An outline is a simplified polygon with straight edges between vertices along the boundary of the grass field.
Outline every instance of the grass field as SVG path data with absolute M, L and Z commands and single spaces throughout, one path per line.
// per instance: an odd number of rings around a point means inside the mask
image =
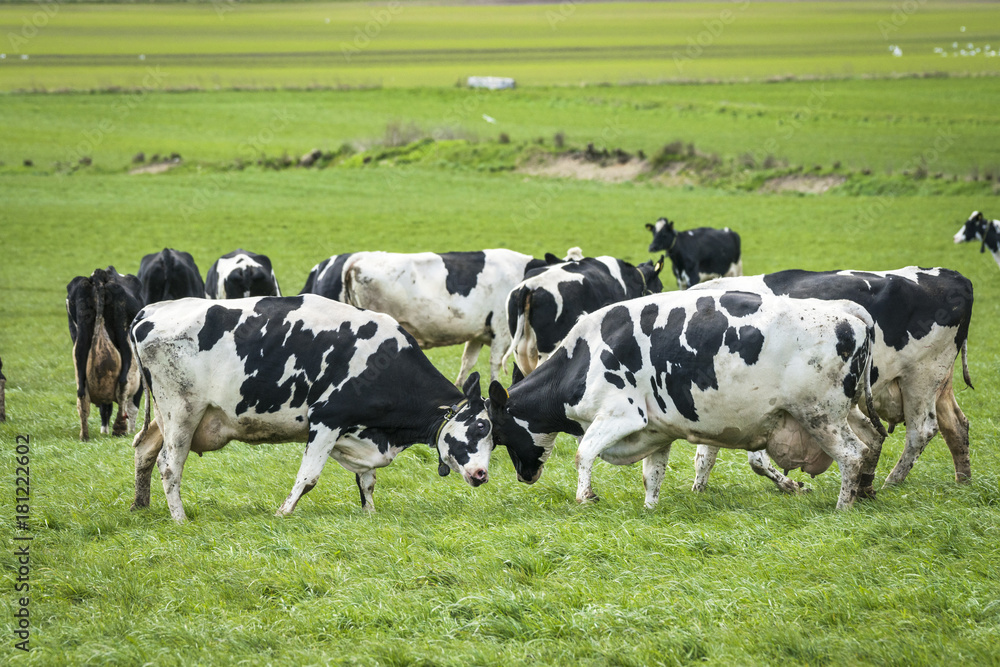
M 978 42 L 996 19 L 986 5 L 922 4 L 890 42 L 903 44 L 904 57 L 889 59 L 876 23 L 893 8 L 856 3 L 753 3 L 697 64 L 703 78 L 842 75 L 844 61 L 857 67 L 845 81 L 582 87 L 573 82 L 677 78 L 629 55 L 628 71 L 572 50 L 584 44 L 607 49 L 677 42 L 725 4 L 580 5 L 552 32 L 544 15 L 561 5 L 467 8 L 406 5 L 370 52 L 465 48 L 448 33 L 488 46 L 501 16 L 523 28 L 524 45 L 564 50 L 558 59 L 519 64 L 547 85 L 482 95 L 450 86 L 475 60 L 354 61 L 386 89 L 24 94 L 0 95 L 0 346 L 7 382 L 7 423 L 0 426 L 0 475 L 6 482 L 3 524 L 14 526 L 14 437 L 31 435 L 30 653 L 14 649 L 17 563 L 10 547 L 0 559 L 4 609 L 0 663 L 35 665 L 373 665 L 994 664 L 1000 661 L 1000 415 L 1000 275 L 992 258 L 950 238 L 973 209 L 997 217 L 993 183 L 982 180 L 997 164 L 997 77 L 863 79 L 909 62 L 907 41 L 929 44 L 963 24 Z M 595 466 L 599 504 L 575 504 L 574 440 L 562 436 L 541 480 L 531 487 L 517 483 L 507 453 L 496 451 L 488 484 L 476 489 L 437 475 L 433 450 L 416 444 L 378 474 L 375 516 L 362 516 L 353 476 L 332 462 L 290 518 L 272 516 L 294 481 L 302 446 L 240 444 L 186 462 L 183 493 L 190 523 L 173 524 L 155 472 L 150 509 L 130 514 L 134 475 L 130 439 L 101 436 L 80 444 L 64 301 L 66 282 L 101 265 L 135 273 L 141 256 L 168 246 L 190 251 L 203 271 L 220 255 L 239 246 L 270 255 L 284 291 L 297 293 L 313 265 L 331 254 L 355 250 L 436 251 L 508 247 L 538 256 L 579 244 L 585 252 L 645 261 L 649 235 L 642 226 L 665 214 L 684 227 L 729 225 L 741 233 L 746 274 L 785 269 L 890 269 L 913 264 L 955 268 L 974 281 L 976 300 L 968 354 L 975 391 L 958 382 L 958 401 L 971 421 L 973 483 L 955 485 L 951 458 L 939 436 L 931 442 L 904 485 L 836 514 L 837 469 L 805 482 L 815 491 L 790 498 L 751 472 L 741 452 L 723 452 L 705 494 L 691 494 L 693 446 L 678 442 L 656 511 L 644 511 L 640 467 Z M 125 68 L 100 59 L 160 43 L 180 85 L 236 85 L 236 72 L 198 55 L 182 67 L 183 54 L 321 51 L 323 30 L 348 31 L 377 7 L 365 5 L 238 5 L 220 17 L 212 6 L 63 6 L 33 41 L 30 62 L 0 63 L 0 88 L 136 86 Z M 493 166 L 497 155 L 562 132 L 567 143 L 652 151 L 677 139 L 732 161 L 776 141 L 775 155 L 794 164 L 872 168 L 872 185 L 811 196 L 700 186 L 668 187 L 652 178 L 618 184 L 538 177 Z M 465 137 L 463 161 L 373 162 L 322 169 L 229 169 L 234 159 L 336 149 L 345 141 L 375 151 L 390 126 Z M 722 47 L 794 32 L 796 26 L 813 30 L 812 58 L 788 52 L 768 66 Z M 254 85 L 294 86 L 340 82 L 311 55 L 277 69 L 239 67 Z M 898 170 L 918 157 L 959 180 L 936 195 L 918 195 Z M 183 165 L 160 175 L 128 175 L 132 154 L 182 153 Z M 903 426 L 887 440 L 877 476 L 884 479 L 902 450 Z M 458 347 L 427 352 L 447 377 L 458 373 Z M 38 5 L 1 7 L 2 36 Z M 865 41 L 878 43 L 878 61 L 842 56 Z M 390 88 L 386 77 L 403 75 L 440 87 Z M 48 52 L 95 56 L 78 72 Z M 108 39 L 124 26 L 164 26 L 129 39 Z M 85 141 L 92 166 L 68 170 Z M 278 36 L 264 49 L 259 35 L 270 26 Z M 809 107 L 821 84 L 823 104 Z

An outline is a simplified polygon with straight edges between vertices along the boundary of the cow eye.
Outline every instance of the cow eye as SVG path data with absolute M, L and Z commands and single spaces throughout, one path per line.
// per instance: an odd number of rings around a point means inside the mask
M 480 419 L 476 423 L 476 427 L 480 433 L 485 434 L 489 431 L 490 425 L 486 420 Z

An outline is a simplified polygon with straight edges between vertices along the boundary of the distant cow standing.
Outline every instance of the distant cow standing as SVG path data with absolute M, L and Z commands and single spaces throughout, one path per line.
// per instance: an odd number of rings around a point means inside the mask
M 649 247 L 649 252 L 666 252 L 671 259 L 673 271 L 680 289 L 686 289 L 701 282 L 720 277 L 743 276 L 740 235 L 728 228 L 718 229 L 703 227 L 691 230 L 675 231 L 674 223 L 662 217 L 655 224 L 647 224 L 646 228 L 653 233 L 653 240 Z
M 510 334 L 503 319 L 507 294 L 530 270 L 547 265 L 547 261 L 507 249 L 489 249 L 481 251 L 434 253 L 359 252 L 333 256 L 314 266 L 301 293 L 317 294 L 362 308 L 392 315 L 416 340 L 422 349 L 465 343 L 457 384 L 461 385 L 474 366 L 483 345 L 490 345 L 491 379 L 499 378 L 502 357 L 509 347 Z
M 272 268 L 271 261 L 267 256 L 253 253 L 242 249 L 238 249 L 220 257 L 210 268 L 206 277 L 206 296 L 211 299 L 227 299 L 260 296 L 281 296 L 279 285 Z
M 146 255 L 142 258 L 137 276 L 142 284 L 142 295 L 144 303 L 148 305 L 156 302 L 191 297 L 205 298 L 205 284 L 191 254 L 173 249 L 166 248 L 160 252 Z
M 134 428 L 141 392 L 138 368 L 134 363 L 127 337 L 128 328 L 142 307 L 141 284 L 136 276 L 120 274 L 111 265 L 106 270 L 98 269 L 89 277 L 76 277 L 67 286 L 67 309 L 77 386 L 77 404 L 80 421 L 80 440 L 89 440 L 88 418 L 91 402 L 99 406 L 103 433 L 107 435 L 114 402 L 119 404 L 119 410 L 113 428 L 113 435 L 123 435 Z
M 991 252 L 995 261 L 1000 265 L 1000 221 L 996 220 L 989 221 L 980 211 L 974 211 L 969 218 L 954 236 L 953 239 L 956 244 L 977 240 L 981 241 L 980 252 L 984 252 L 988 247 Z
M 604 256 L 560 263 L 530 272 L 528 277 L 511 291 L 507 299 L 507 322 L 512 338 L 511 346 L 504 358 L 513 355 L 518 368 L 525 374 L 531 373 L 541 362 L 548 358 L 581 316 L 617 302 L 661 292 L 663 287 L 658 275 L 663 265 L 663 257 L 656 264 L 648 262 L 635 266 L 610 256 Z

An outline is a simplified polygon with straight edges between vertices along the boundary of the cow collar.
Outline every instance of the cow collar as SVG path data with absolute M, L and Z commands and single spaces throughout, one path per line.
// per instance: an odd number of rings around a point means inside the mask
M 667 253 L 669 253 L 674 247 L 675 246 L 679 236 L 679 234 L 675 232 L 673 239 L 670 245 L 667 249 Z
M 647 281 L 642 271 L 637 268 L 640 278 L 642 281 L 642 296 L 649 295 L 653 293 L 647 289 Z
M 468 403 L 468 399 L 464 399 L 458 403 L 447 408 L 446 409 L 444 417 L 435 435 L 434 442 L 435 446 L 437 446 L 439 439 L 444 427 L 450 420 L 454 418 L 464 405 Z

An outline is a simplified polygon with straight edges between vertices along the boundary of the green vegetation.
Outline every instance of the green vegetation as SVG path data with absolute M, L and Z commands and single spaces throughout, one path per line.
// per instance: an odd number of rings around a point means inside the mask
M 162 68 L 165 84 L 140 92 L 5 93 L 0 98 L 0 348 L 7 378 L 7 423 L 0 426 L 0 475 L 8 482 L 5 525 L 13 525 L 14 437 L 31 435 L 31 653 L 14 650 L 14 617 L 0 621 L 0 662 L 16 664 L 392 665 L 989 664 L 1000 662 L 1000 419 L 1000 284 L 995 263 L 971 244 L 955 247 L 950 238 L 973 209 L 997 218 L 999 77 L 924 74 L 993 74 L 995 60 L 929 57 L 964 24 L 968 41 L 1000 44 L 1000 19 L 988 5 L 928 2 L 884 40 L 877 22 L 893 18 L 893 6 L 856 3 L 753 3 L 680 74 L 671 53 L 732 3 L 518 5 L 474 8 L 404 5 L 366 50 L 346 61 L 339 50 L 381 7 L 357 4 L 108 6 L 64 4 L 22 51 L 0 62 L 0 90 L 141 87 L 146 66 Z M 331 254 L 355 250 L 436 251 L 508 247 L 538 256 L 580 245 L 585 253 L 645 261 L 649 235 L 642 226 L 664 214 L 686 227 L 728 225 L 742 234 L 745 271 L 948 265 L 971 278 L 977 294 L 968 354 L 975 391 L 958 381 L 958 401 L 971 420 L 973 482 L 958 487 L 946 446 L 935 437 L 904 484 L 839 515 L 832 510 L 839 485 L 836 469 L 809 481 L 812 494 L 786 497 L 751 472 L 742 452 L 723 453 L 705 494 L 691 494 L 693 446 L 678 442 L 656 511 L 644 511 L 640 468 L 597 464 L 594 483 L 602 502 L 576 506 L 573 439 L 562 436 L 541 480 L 531 487 L 517 483 L 506 451 L 495 452 L 489 484 L 476 489 L 437 475 L 433 450 L 417 444 L 379 474 L 373 516 L 362 516 L 352 475 L 333 462 L 290 518 L 272 516 L 294 481 L 302 446 L 240 444 L 188 461 L 183 482 L 188 524 L 173 525 L 155 472 L 150 509 L 130 514 L 134 476 L 130 439 L 101 436 L 80 444 L 64 300 L 68 280 L 109 264 L 134 273 L 142 256 L 168 246 L 191 251 L 203 272 L 220 255 L 239 246 L 270 255 L 285 293 L 297 293 L 313 265 Z M 582 155 L 641 151 L 656 170 L 618 183 L 538 176 L 525 170 L 564 154 Z M 827 194 L 774 193 L 764 183 L 809 175 L 845 179 Z M 451 85 L 468 74 L 509 74 L 532 86 L 486 94 Z M 166 174 L 128 174 L 138 153 L 184 158 Z M 7 35 L 42 6 L 0 6 L 0 35 Z M 4 608 L 13 610 L 17 565 L 9 551 L 0 561 Z M 739 82 L 581 87 L 572 84 L 685 78 Z M 887 440 L 877 475 L 884 478 L 902 451 L 903 426 Z M 446 376 L 458 373 L 458 347 L 427 351 Z M 312 169 L 293 165 L 314 147 L 322 154 Z M 342 85 L 385 86 L 369 90 L 291 89 Z M 549 12 L 570 12 L 551 29 Z M 902 45 L 903 58 L 888 55 L 889 43 Z

